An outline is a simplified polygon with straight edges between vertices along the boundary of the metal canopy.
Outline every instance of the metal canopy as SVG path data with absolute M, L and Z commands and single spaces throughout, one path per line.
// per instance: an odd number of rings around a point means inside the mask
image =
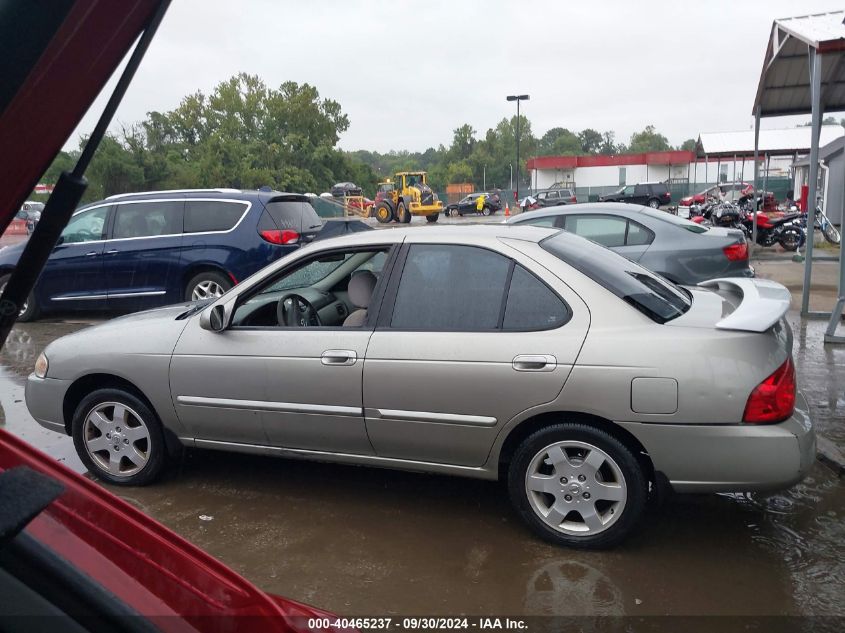
M 755 111 L 759 105 L 761 117 L 809 114 L 811 110 L 811 84 L 808 72 L 809 50 L 814 50 L 825 58 L 821 76 L 824 104 L 827 111 L 845 110 L 845 67 L 840 61 L 845 51 L 845 10 L 827 13 L 782 19 L 774 21 L 754 104 Z
M 834 335 L 845 305 L 845 258 L 840 255 L 840 271 L 838 301 L 832 313 L 810 313 L 809 307 L 812 267 L 812 260 L 821 123 L 825 111 L 845 111 L 845 11 L 832 12 L 775 20 L 772 27 L 752 112 L 755 117 L 755 149 L 754 186 L 758 190 L 758 162 L 760 117 L 812 114 L 809 166 L 808 227 L 801 311 L 802 315 L 830 317 L 825 342 L 845 343 L 845 337 Z M 754 237 L 756 241 L 756 214 L 754 220 Z

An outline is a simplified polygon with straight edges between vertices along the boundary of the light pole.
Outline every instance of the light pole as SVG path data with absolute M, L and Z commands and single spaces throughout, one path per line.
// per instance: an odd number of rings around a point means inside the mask
M 510 189 L 513 191 L 514 188 L 513 183 L 513 163 L 509 164 L 510 170 Z
M 520 108 L 520 101 L 525 100 L 529 100 L 531 96 L 527 95 L 510 95 L 506 97 L 506 101 L 516 101 L 517 103 L 516 143 L 516 162 L 517 170 L 516 191 L 515 189 L 517 204 L 519 201 L 519 152 L 520 134 L 519 132 L 520 116 L 519 112 Z

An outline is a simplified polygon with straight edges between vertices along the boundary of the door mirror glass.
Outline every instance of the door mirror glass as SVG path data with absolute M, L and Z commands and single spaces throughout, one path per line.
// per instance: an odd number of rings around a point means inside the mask
M 224 330 L 224 310 L 222 305 L 216 305 L 211 311 L 209 316 L 211 329 L 218 332 Z

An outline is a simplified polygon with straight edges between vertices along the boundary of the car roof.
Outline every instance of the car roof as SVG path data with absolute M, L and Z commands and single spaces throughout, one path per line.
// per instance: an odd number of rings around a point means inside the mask
M 537 243 L 545 238 L 558 233 L 560 229 L 546 227 L 526 226 L 499 223 L 495 224 L 450 225 L 417 227 L 398 227 L 351 233 L 317 242 L 319 249 L 341 247 L 391 244 L 398 244 L 407 240 L 414 243 L 421 242 L 432 243 L 442 239 L 447 242 L 461 242 L 469 244 L 503 238 L 508 238 Z M 303 248 L 311 248 L 310 245 Z

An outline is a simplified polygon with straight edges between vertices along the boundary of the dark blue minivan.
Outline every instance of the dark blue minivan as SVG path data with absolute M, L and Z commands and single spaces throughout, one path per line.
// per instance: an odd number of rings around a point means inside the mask
M 321 228 L 322 222 L 306 196 L 272 191 L 244 191 L 232 189 L 166 191 L 118 195 L 77 209 L 64 230 L 18 320 L 29 321 L 48 311 L 103 310 L 133 311 L 184 301 L 198 300 L 219 296 L 239 281 L 312 239 Z M 23 243 L 0 249 L 0 293 L 14 269 L 24 247 Z

